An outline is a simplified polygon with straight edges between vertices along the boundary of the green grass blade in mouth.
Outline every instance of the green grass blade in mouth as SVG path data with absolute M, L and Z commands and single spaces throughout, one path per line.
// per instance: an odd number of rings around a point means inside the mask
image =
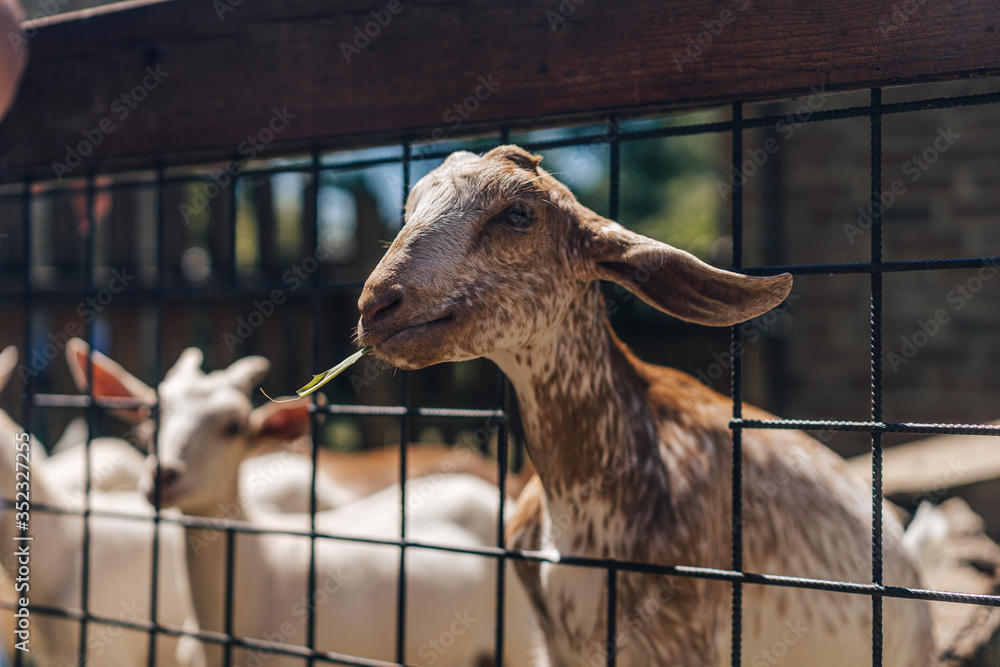
M 296 391 L 297 396 L 301 398 L 311 394 L 336 377 L 352 365 L 373 348 L 372 345 L 359 350 L 332 368 L 321 374 L 315 375 L 309 383 Z M 267 395 L 261 388 L 261 392 L 272 402 L 284 402 L 298 400 L 296 399 L 274 399 Z
M 370 346 L 361 349 L 324 373 L 315 375 L 309 383 L 296 391 L 297 395 L 301 398 L 311 394 L 336 377 L 356 362 L 369 351 L 373 348 Z

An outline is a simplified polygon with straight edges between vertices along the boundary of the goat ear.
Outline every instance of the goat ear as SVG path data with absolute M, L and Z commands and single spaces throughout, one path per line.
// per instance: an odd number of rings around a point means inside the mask
M 128 372 L 116 362 L 96 350 L 92 354 L 88 343 L 78 338 L 72 338 L 67 342 L 66 357 L 69 368 L 74 381 L 81 392 L 88 392 L 88 355 L 93 359 L 93 395 L 98 398 L 131 398 L 150 405 L 156 402 L 156 391 Z M 150 410 L 146 407 L 139 408 L 116 408 L 110 411 L 125 421 L 133 423 L 141 423 L 150 417 Z
M 249 423 L 250 431 L 258 446 L 284 442 L 290 442 L 310 432 L 311 424 L 309 413 L 309 407 L 312 401 L 306 397 L 295 401 L 273 402 L 267 403 L 255 409 L 251 414 Z
M 235 385 L 249 395 L 256 389 L 269 372 L 271 365 L 269 360 L 261 356 L 250 356 L 235 361 L 224 371 L 232 380 Z
M 0 353 L 0 390 L 4 389 L 17 364 L 18 356 L 18 352 L 16 346 L 12 345 L 5 348 Z
M 768 277 L 752 277 L 712 267 L 686 252 L 627 230 L 616 223 L 611 223 L 603 229 L 590 252 L 597 278 L 613 281 L 627 288 L 649 304 L 680 319 L 709 326 L 727 326 L 739 323 L 760 315 L 779 305 L 790 293 L 793 278 L 787 273 Z
M 530 171 L 535 171 L 542 160 L 541 156 L 530 153 L 518 146 L 514 145 L 505 145 L 496 148 L 487 153 L 485 157 L 490 158 L 497 158 L 504 159 L 525 170 Z
M 308 456 L 311 451 L 312 445 L 311 438 L 306 438 L 311 432 L 311 425 L 308 414 L 308 399 L 297 399 L 306 402 L 306 408 L 305 413 L 300 412 L 283 416 L 290 421 L 286 425 L 292 432 L 291 438 L 283 436 L 278 438 L 263 437 L 253 446 L 249 454 L 252 457 L 276 452 L 287 451 Z M 259 432 L 260 424 L 267 420 L 271 411 L 278 409 L 282 406 L 300 410 L 297 402 L 286 400 L 277 402 L 265 404 L 253 411 L 250 418 L 251 432 L 254 436 Z M 323 392 L 315 392 L 309 397 L 314 399 L 318 406 L 328 406 L 328 400 Z M 319 412 L 316 416 L 316 422 L 317 426 L 325 422 L 326 412 Z M 300 435 L 296 436 L 294 432 L 296 428 L 305 428 Z M 295 422 L 304 418 L 305 422 L 304 427 L 301 422 Z
M 174 378 L 192 374 L 197 375 L 203 375 L 201 368 L 204 357 L 202 352 L 199 348 L 193 347 L 189 347 L 184 350 L 170 369 L 165 373 L 164 382 Z
M 443 163 L 459 163 L 464 162 L 478 158 L 477 154 L 467 151 L 455 151 L 448 155 Z

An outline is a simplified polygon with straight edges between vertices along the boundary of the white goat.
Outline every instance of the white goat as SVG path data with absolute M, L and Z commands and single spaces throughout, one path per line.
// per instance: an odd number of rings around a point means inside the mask
M 151 521 L 91 516 L 90 521 L 89 612 L 123 622 L 141 622 L 150 620 L 150 605 L 153 527 Z M 30 513 L 30 579 L 30 588 L 17 592 L 35 605 L 81 608 L 83 518 L 35 510 Z M 190 596 L 184 584 L 183 533 L 178 525 L 162 524 L 160 536 L 158 621 L 169 626 L 192 628 L 193 610 Z M 146 663 L 149 635 L 144 631 L 126 629 L 118 625 L 89 621 L 87 635 L 88 665 L 114 667 Z M 28 646 L 35 664 L 41 667 L 78 664 L 79 622 L 35 612 L 31 616 L 31 640 Z M 33 506 L 42 504 L 64 511 L 82 511 L 83 497 L 67 496 L 51 483 L 44 459 L 30 466 L 30 501 Z M 24 431 L 7 414 L 0 410 L 0 487 L 13 499 L 16 469 L 15 442 L 24 441 Z M 161 635 L 156 640 L 157 665 L 192 667 L 204 664 L 200 648 L 194 640 Z M 148 517 L 153 513 L 139 493 L 93 493 L 90 498 L 91 509 Z M 0 539 L 9 546 L 18 533 L 13 508 L 0 512 Z M 4 386 L 16 363 L 17 351 L 9 346 L 0 356 L 0 387 Z M 10 548 L 0 558 L 8 574 L 18 573 L 18 559 Z
M 316 590 L 307 592 L 309 539 L 299 536 L 239 534 L 235 541 L 233 628 L 236 635 L 299 645 L 305 642 L 306 606 L 314 606 L 317 649 L 385 660 L 392 660 L 399 548 L 356 544 L 319 538 L 316 544 Z M 272 441 L 293 439 L 309 428 L 308 402 L 269 404 L 253 411 L 248 397 L 271 366 L 265 358 L 248 357 L 207 375 L 200 370 L 202 355 L 196 348 L 186 350 L 158 388 L 162 415 L 157 448 L 160 466 L 159 489 L 161 502 L 191 515 L 244 520 L 255 528 L 307 529 L 309 515 L 268 515 L 243 501 L 238 470 L 242 461 Z M 493 652 L 495 561 L 489 558 L 412 548 L 407 551 L 407 602 L 406 663 L 468 666 Z M 475 477 L 442 475 L 410 482 L 408 497 L 408 536 L 419 540 L 460 547 L 479 547 L 494 540 L 498 489 Z M 189 528 L 187 542 L 188 570 L 200 627 L 206 630 L 223 630 L 226 541 L 217 530 Z M 327 534 L 395 539 L 399 529 L 399 490 L 395 487 L 316 517 L 317 530 Z M 507 665 L 528 665 L 541 644 L 525 594 L 511 571 L 506 590 Z M 252 659 L 272 666 L 301 664 L 300 659 L 238 649 L 235 663 Z
M 126 441 L 117 438 L 99 437 L 90 441 L 90 476 L 91 490 L 104 491 L 136 491 L 145 471 L 145 456 Z M 54 450 L 53 454 L 41 460 L 53 485 L 63 493 L 74 494 L 81 497 L 86 487 L 85 471 L 87 454 L 85 442 Z
M 309 508 L 309 492 L 312 466 L 309 458 L 286 451 L 278 451 L 260 455 L 244 462 L 240 467 L 241 485 L 247 492 L 247 500 L 256 504 L 260 509 L 272 512 L 306 512 Z M 137 491 L 147 472 L 146 457 L 127 441 L 118 438 L 100 437 L 90 441 L 90 481 L 92 491 Z M 50 455 L 36 442 L 32 442 L 32 458 L 37 463 L 42 461 L 52 486 L 66 497 L 81 502 L 86 488 L 84 472 L 86 465 L 86 426 L 78 428 L 82 421 L 71 422 Z M 322 476 L 318 479 L 317 500 L 319 509 L 338 507 L 359 497 L 351 490 L 327 483 Z M 144 423 L 139 425 L 141 431 L 146 431 Z
M 276 451 L 259 453 L 240 465 L 240 484 L 245 500 L 262 510 L 301 513 L 309 511 L 312 470 L 311 456 L 312 437 L 303 437 L 292 443 L 281 443 Z M 323 448 L 318 452 L 318 469 L 316 479 L 316 506 L 318 510 L 332 509 L 372 494 L 397 483 L 399 473 L 399 447 L 345 453 Z M 76 337 L 67 343 L 66 360 L 80 391 L 88 391 L 88 363 L 93 375 L 93 394 L 100 398 L 134 398 L 151 405 L 155 400 L 156 392 L 111 359 L 96 351 L 88 362 L 89 345 Z M 496 484 L 497 470 L 494 462 L 469 449 L 424 443 L 411 443 L 408 447 L 408 476 L 412 478 L 441 473 L 470 473 Z M 117 480 L 123 484 L 138 480 L 135 457 L 140 456 L 127 442 L 98 438 L 91 445 L 92 478 L 103 487 Z M 82 492 L 83 444 L 85 433 L 73 436 L 68 428 L 62 443 L 51 459 L 65 457 L 66 462 L 58 467 L 66 473 L 63 479 L 78 492 Z M 147 448 L 155 428 L 147 408 L 115 408 L 112 413 L 134 425 L 138 446 Z M 527 480 L 527 470 L 508 478 L 507 491 L 515 498 Z M 208 422 L 220 415 L 201 413 Z M 228 406 L 220 404 L 218 409 L 225 410 Z M 115 441 L 123 448 L 116 450 Z
M 309 511 L 312 465 L 308 458 L 286 451 L 276 451 L 261 454 L 247 460 L 240 466 L 241 486 L 245 493 L 244 500 L 255 504 L 262 510 L 298 513 Z M 152 406 L 156 399 L 156 391 L 128 372 L 118 363 L 99 352 L 94 351 L 89 361 L 90 349 L 86 342 L 78 338 L 71 338 L 66 345 L 66 360 L 74 380 L 81 391 L 89 391 L 88 372 L 93 376 L 93 395 L 99 398 L 131 398 Z M 97 439 L 92 443 L 91 460 L 92 478 L 102 485 L 111 484 L 113 480 L 136 490 L 146 471 L 145 457 L 126 442 L 113 439 Z M 82 493 L 83 445 L 72 441 L 61 447 L 49 460 L 61 459 L 58 468 L 69 492 Z M 149 408 L 140 406 L 133 408 L 117 408 L 109 411 L 132 425 L 137 445 L 148 450 L 155 428 Z M 316 485 L 317 507 L 322 510 L 340 506 L 357 498 L 350 490 L 330 482 L 324 474 L 319 473 Z M 202 413 L 208 422 L 217 419 L 220 415 Z
M 378 357 L 405 370 L 484 356 L 494 360 L 510 378 L 517 393 L 530 456 L 539 475 L 522 493 L 509 535 L 509 546 L 576 556 L 729 569 L 731 549 L 731 402 L 681 372 L 639 362 L 615 336 L 608 324 L 598 280 L 615 281 L 655 307 L 687 321 L 714 326 L 732 325 L 770 310 L 790 293 L 791 276 L 754 278 L 716 269 L 677 249 L 629 231 L 580 205 L 570 191 L 539 167 L 540 158 L 512 145 L 479 156 L 457 152 L 416 184 L 406 203 L 406 224 L 367 281 L 360 299 L 359 345 L 374 346 Z M 862 582 L 871 582 L 871 490 L 834 453 L 799 431 L 747 430 L 743 431 L 743 561 L 746 571 Z M 730 636 L 729 583 L 622 572 L 617 575 L 617 664 L 621 667 L 728 665 Z M 782 664 L 820 667 L 870 664 L 872 602 L 868 596 L 752 585 L 744 587 L 743 655 L 754 665 L 781 657 Z M 523 562 L 518 567 L 544 631 L 551 664 L 568 667 L 605 663 L 607 576 L 605 570 Z M 932 663 L 930 616 L 925 602 L 885 598 L 883 665 L 912 667 Z M 915 586 L 919 581 L 914 564 L 899 542 L 900 527 L 892 512 L 883 511 L 884 580 L 888 585 Z M 763 411 L 744 406 L 746 419 L 770 419 Z
M 245 500 L 268 512 L 300 513 L 309 511 L 312 462 L 301 455 L 285 451 L 278 451 L 259 455 L 247 460 L 240 466 L 241 488 L 245 489 Z M 95 438 L 90 445 L 91 490 L 104 491 L 137 491 L 147 473 L 146 457 L 127 442 L 114 438 Z M 84 443 L 78 443 L 58 451 L 46 458 L 41 458 L 48 477 L 64 497 L 81 500 L 86 487 L 84 475 L 86 451 Z M 341 506 L 358 498 L 350 490 L 328 482 L 321 472 L 317 480 L 317 507 L 322 510 Z M 37 459 L 40 447 L 32 450 Z

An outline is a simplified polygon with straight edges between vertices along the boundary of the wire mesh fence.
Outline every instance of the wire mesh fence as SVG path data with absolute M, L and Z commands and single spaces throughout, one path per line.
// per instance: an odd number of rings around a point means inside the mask
M 78 625 L 80 664 L 88 663 L 88 628 L 98 625 L 148 633 L 147 665 L 157 665 L 157 643 L 165 637 L 187 636 L 222 648 L 223 664 L 231 664 L 235 648 L 302 658 L 304 662 L 355 665 L 404 664 L 407 624 L 406 554 L 418 550 L 471 554 L 497 561 L 494 662 L 503 665 L 506 560 L 546 562 L 550 555 L 504 549 L 504 490 L 511 458 L 520 458 L 520 449 L 511 434 L 515 416 L 507 382 L 497 370 L 491 398 L 473 408 L 438 408 L 417 404 L 411 373 L 401 373 L 394 401 L 378 405 L 346 400 L 314 404 L 310 525 L 306 530 L 262 528 L 236 520 L 154 514 L 151 519 L 90 506 L 91 475 L 87 473 L 81 511 L 33 504 L 32 512 L 83 516 L 79 606 L 47 606 L 31 603 L 31 614 L 70 620 Z M 729 104 L 727 119 L 635 129 L 617 115 L 606 119 L 604 126 L 583 126 L 555 139 L 519 134 L 515 141 L 531 151 L 598 146 L 607 160 L 607 212 L 617 220 L 627 183 L 622 180 L 622 148 L 632 143 L 692 136 L 723 136 L 730 144 L 729 210 L 733 269 L 757 276 L 786 271 L 795 275 L 869 275 L 870 416 L 867 420 L 799 419 L 744 419 L 743 327 L 735 326 L 730 331 L 733 465 L 732 480 L 731 568 L 722 570 L 691 563 L 669 564 L 564 556 L 559 565 L 593 568 L 607 572 L 607 665 L 615 665 L 621 613 L 617 592 L 619 573 L 633 572 L 724 581 L 731 583 L 732 665 L 746 664 L 740 645 L 747 609 L 742 602 L 745 586 L 799 587 L 872 598 L 872 665 L 882 664 L 882 602 L 887 597 L 1000 607 L 1000 597 L 885 585 L 882 574 L 882 455 L 884 434 L 1000 435 L 999 426 L 886 421 L 884 414 L 884 274 L 992 268 L 1000 261 L 1000 255 L 885 261 L 884 254 L 883 118 L 892 116 L 999 103 L 1000 92 L 883 103 L 881 89 L 874 88 L 868 103 L 832 110 L 817 110 L 798 120 L 802 125 L 861 119 L 869 121 L 870 244 L 868 261 L 800 264 L 746 263 L 744 237 L 745 133 L 786 121 L 786 114 L 746 115 L 743 102 Z M 272 273 L 249 284 L 238 276 L 241 183 L 293 173 L 304 177 L 300 205 L 305 249 L 316 249 L 324 234 L 323 176 L 386 166 L 399 170 L 395 201 L 401 209 L 416 175 L 451 152 L 436 145 L 411 140 L 385 149 L 385 156 L 330 151 L 319 138 L 307 154 L 280 155 L 280 144 L 271 147 L 272 159 L 222 170 L 186 172 L 154 158 L 144 171 L 118 175 L 113 164 L 88 164 L 86 174 L 70 182 L 25 180 L 4 186 L 0 203 L 20 216 L 4 221 L 20 241 L 19 290 L 0 292 L 0 306 L 21 310 L 21 341 L 26 354 L 66 340 L 40 330 L 38 312 L 55 304 L 83 302 L 83 324 L 68 333 L 95 342 L 107 336 L 99 309 L 107 291 L 98 245 L 102 197 L 125 191 L 141 191 L 153 225 L 144 277 L 115 295 L 115 306 L 151 313 L 149 377 L 162 380 L 167 348 L 177 349 L 177 341 L 166 339 L 172 317 L 191 303 L 210 309 L 229 300 L 262 300 L 290 286 Z M 742 433 L 748 429 L 786 429 L 869 434 L 872 454 L 872 581 L 832 581 L 745 571 L 743 563 L 743 516 Z M 395 634 L 395 662 L 382 662 L 317 650 L 315 609 L 307 604 L 305 646 L 233 634 L 236 539 L 239 534 L 296 535 L 310 540 L 307 597 L 317 589 L 316 544 L 325 541 L 377 544 L 399 549 Z M 473 548 L 424 543 L 407 534 L 407 443 L 414 441 L 415 421 L 450 421 L 490 420 L 496 425 L 498 472 L 496 546 Z M 328 535 L 317 528 L 316 467 L 322 438 L 318 420 L 322 417 L 397 420 L 399 442 L 400 520 L 397 540 Z M 158 616 L 159 532 L 168 524 L 222 531 L 227 545 L 223 633 L 165 625 Z M 91 522 L 96 516 L 153 524 L 149 619 L 124 620 L 90 611 Z M 194 184 L 214 193 L 205 206 L 220 206 L 224 212 L 216 250 L 228 260 L 218 279 L 201 285 L 179 284 L 167 266 L 168 240 L 178 216 L 168 211 L 169 189 Z M 39 200 L 82 197 L 78 234 L 79 284 L 51 289 L 39 265 Z M 85 471 L 90 471 L 91 446 L 103 414 L 116 408 L 143 407 L 138 403 L 48 390 L 36 371 L 22 374 L 21 422 L 28 431 L 56 410 L 80 410 L 87 420 Z M 331 279 L 321 270 L 303 268 L 291 298 L 308 325 L 296 326 L 295 345 L 305 345 L 312 368 L 324 367 L 324 310 L 331 295 L 355 295 L 361 288 L 357 277 Z M 501 127 L 457 145 L 479 149 L 507 143 L 520 128 Z M 159 423 L 158 404 L 149 405 L 155 425 Z M 16 509 L 16 498 L 7 497 L 5 511 Z M 19 609 L 16 600 L 3 600 L 5 609 Z M 26 664 L 25 655 L 15 651 L 15 664 Z M 340 319 L 333 326 L 351 326 Z

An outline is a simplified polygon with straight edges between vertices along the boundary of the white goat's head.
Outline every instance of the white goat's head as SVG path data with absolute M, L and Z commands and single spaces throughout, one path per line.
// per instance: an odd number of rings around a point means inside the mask
M 177 507 L 187 514 L 215 515 L 223 504 L 230 502 L 237 483 L 240 463 L 263 448 L 280 441 L 292 440 L 310 431 L 309 400 L 284 403 L 270 403 L 254 410 L 249 397 L 270 369 L 270 361 L 255 355 L 238 360 L 225 369 L 207 373 L 201 370 L 203 355 L 197 348 L 187 348 L 166 375 L 156 392 L 104 355 L 93 352 L 94 396 L 101 398 L 129 398 L 148 402 L 159 397 L 160 419 L 156 448 L 161 470 L 157 481 L 152 473 L 154 459 L 150 459 L 151 473 L 143 485 L 151 501 L 158 481 L 161 507 Z M 80 382 L 89 349 L 83 341 L 74 339 L 68 349 L 71 368 L 75 366 L 74 375 Z M 153 431 L 148 408 L 121 409 L 116 414 L 131 421 L 149 425 L 146 430 Z
M 206 374 L 201 370 L 202 352 L 196 348 L 187 348 L 168 372 L 158 389 L 161 413 L 157 450 L 160 466 L 159 486 L 161 503 L 167 507 L 175 505 L 187 513 L 202 514 L 230 498 L 220 495 L 235 484 L 240 463 L 250 452 L 257 440 L 250 426 L 252 407 L 249 396 L 269 370 L 269 362 L 261 357 L 248 357 L 234 362 L 229 368 Z M 152 493 L 151 476 L 147 481 L 147 492 Z
M 369 278 L 359 301 L 358 343 L 377 346 L 378 356 L 404 369 L 418 368 L 444 361 L 456 361 L 524 347 L 560 324 L 573 302 L 600 278 L 619 283 L 653 306 L 687 321 L 716 326 L 736 324 L 770 310 L 786 297 L 792 285 L 788 274 L 760 279 L 717 269 L 685 252 L 627 230 L 582 206 L 567 188 L 538 166 L 541 158 L 514 146 L 501 146 L 480 157 L 467 152 L 455 153 L 415 185 L 406 203 L 406 224 Z

